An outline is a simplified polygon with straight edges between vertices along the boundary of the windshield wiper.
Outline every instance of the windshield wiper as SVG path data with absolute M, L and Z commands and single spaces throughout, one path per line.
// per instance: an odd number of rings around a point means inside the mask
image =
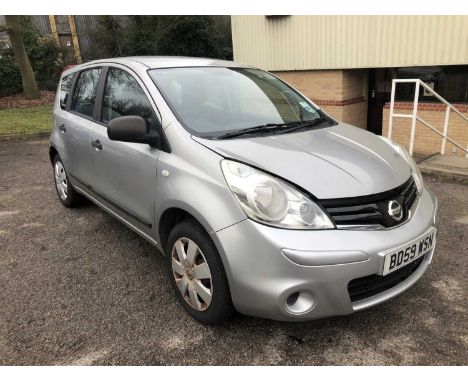
M 299 122 L 279 123 L 270 123 L 256 126 L 227 133 L 221 135 L 215 138 L 218 139 L 227 139 L 236 137 L 248 134 L 261 133 L 284 133 L 293 131 L 307 127 L 313 126 L 322 122 L 328 121 L 329 120 L 323 117 L 320 117 L 313 120 L 307 122 L 297 121 Z
M 260 132 L 267 132 L 273 130 L 271 129 L 275 129 L 283 127 L 287 127 L 288 125 L 284 123 L 267 123 L 269 124 L 265 124 L 239 130 L 223 134 L 215 138 L 220 139 L 226 139 L 248 134 Z
M 314 126 L 324 122 L 330 122 L 329 118 L 321 117 L 316 118 L 316 119 L 302 123 L 296 124 L 293 126 L 287 126 L 287 128 L 283 129 L 282 128 L 280 133 L 288 133 L 302 129 Z

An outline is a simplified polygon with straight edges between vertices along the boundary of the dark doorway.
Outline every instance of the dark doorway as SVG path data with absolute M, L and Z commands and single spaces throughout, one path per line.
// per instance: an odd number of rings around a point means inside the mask
M 385 103 L 390 102 L 391 88 L 391 80 L 392 78 L 390 69 L 382 68 L 376 69 L 369 69 L 368 88 L 368 107 L 367 130 L 379 135 L 382 135 L 383 111 Z

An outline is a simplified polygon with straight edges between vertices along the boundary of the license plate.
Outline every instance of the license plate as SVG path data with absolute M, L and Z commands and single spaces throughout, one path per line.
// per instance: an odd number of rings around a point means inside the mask
M 412 242 L 392 251 L 385 256 L 383 275 L 385 275 L 397 270 L 414 261 L 429 252 L 434 248 L 436 239 L 436 230 L 434 230 Z

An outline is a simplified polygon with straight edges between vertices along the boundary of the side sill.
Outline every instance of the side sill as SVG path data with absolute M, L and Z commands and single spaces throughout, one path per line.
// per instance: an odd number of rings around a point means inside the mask
M 152 228 L 152 223 L 149 222 L 142 218 L 141 218 L 132 212 L 121 206 L 117 203 L 102 195 L 98 192 L 91 186 L 86 184 L 74 176 L 70 174 L 68 175 L 74 180 L 74 184 L 78 183 L 78 185 L 82 185 L 81 189 L 85 188 L 89 190 L 114 208 L 120 211 L 124 214 L 135 220 L 139 223 L 149 228 Z
M 74 184 L 72 185 L 77 191 L 85 196 L 94 203 L 101 208 L 114 217 L 120 221 L 129 228 L 131 229 L 142 237 L 161 250 L 159 244 L 150 236 L 144 232 L 127 220 L 120 215 L 113 211 L 104 204 L 98 200 L 88 192 L 78 185 Z

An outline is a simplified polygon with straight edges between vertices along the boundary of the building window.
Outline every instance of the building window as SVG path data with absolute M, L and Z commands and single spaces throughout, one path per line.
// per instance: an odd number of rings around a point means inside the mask
M 468 65 L 452 66 L 408 67 L 396 69 L 396 78 L 401 79 L 410 79 L 419 78 L 428 85 L 449 102 L 454 103 L 468 103 Z M 408 84 L 405 83 L 397 85 L 396 92 L 396 100 L 401 101 L 412 101 L 414 98 L 414 84 Z M 421 88 L 420 93 L 419 100 L 426 102 L 440 102 L 428 92 Z

